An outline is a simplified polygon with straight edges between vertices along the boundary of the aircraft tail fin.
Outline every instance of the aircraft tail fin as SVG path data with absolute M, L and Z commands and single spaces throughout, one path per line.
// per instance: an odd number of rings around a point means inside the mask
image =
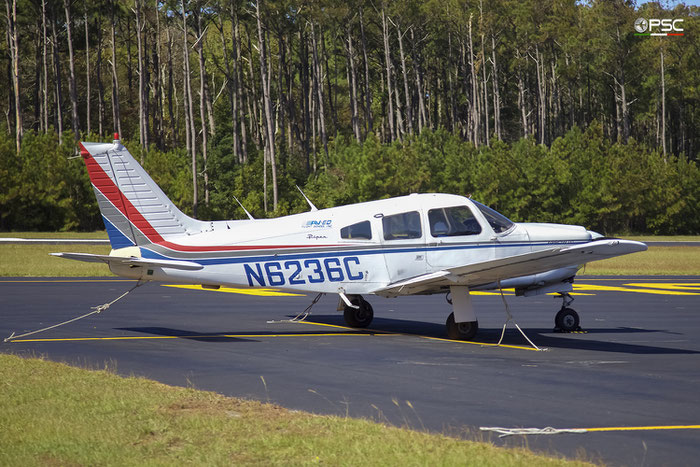
M 160 242 L 172 237 L 201 232 L 205 223 L 191 218 L 180 211 L 132 156 L 118 139 L 111 143 L 80 143 L 81 155 L 86 165 L 111 244 L 114 249 Z

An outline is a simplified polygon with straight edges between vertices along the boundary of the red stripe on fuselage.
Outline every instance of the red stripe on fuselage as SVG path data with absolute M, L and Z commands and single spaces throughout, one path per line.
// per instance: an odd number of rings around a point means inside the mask
M 167 241 L 157 242 L 158 245 L 177 251 L 186 252 L 212 252 L 262 250 L 294 249 L 297 248 L 316 248 L 331 247 L 348 246 L 346 245 L 257 245 L 235 246 L 195 246 L 175 244 Z
M 81 154 L 84 160 L 91 180 L 93 184 L 119 211 L 147 237 L 150 242 L 175 251 L 188 252 L 246 251 L 251 250 L 260 250 L 294 248 L 309 248 L 334 247 L 342 245 L 266 245 L 244 246 L 193 246 L 176 244 L 165 240 L 156 230 L 142 215 L 121 191 L 110 177 L 80 142 Z

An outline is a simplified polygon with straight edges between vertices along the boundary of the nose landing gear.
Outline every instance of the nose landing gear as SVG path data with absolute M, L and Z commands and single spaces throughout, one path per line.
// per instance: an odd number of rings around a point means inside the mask
M 373 309 L 369 302 L 365 301 L 361 296 L 355 296 L 350 299 L 351 302 L 355 307 L 344 305 L 344 318 L 347 325 L 354 328 L 364 328 L 370 325 L 373 319 Z
M 562 307 L 556 315 L 555 318 L 555 325 L 554 332 L 559 332 L 568 333 L 581 331 L 579 314 L 576 311 L 569 307 L 574 300 L 568 292 L 561 292 L 559 294 L 563 300 Z

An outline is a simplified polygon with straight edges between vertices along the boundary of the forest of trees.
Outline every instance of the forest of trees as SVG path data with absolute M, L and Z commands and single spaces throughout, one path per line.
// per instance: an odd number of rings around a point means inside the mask
M 423 191 L 471 194 L 517 220 L 576 222 L 608 232 L 700 233 L 700 8 L 678 4 L 673 6 L 617 0 L 502 0 L 308 1 L 164 0 L 5 0 L 4 40 L 0 45 L 0 68 L 7 76 L 0 103 L 5 118 L 0 123 L 0 229 L 95 229 L 101 222 L 81 161 L 71 159 L 78 140 L 110 140 L 115 132 L 180 207 L 201 218 L 241 217 L 234 194 L 258 217 L 280 215 L 306 209 L 294 185 L 303 186 L 319 207 Z M 634 22 L 638 18 L 683 18 L 683 37 L 635 36 Z

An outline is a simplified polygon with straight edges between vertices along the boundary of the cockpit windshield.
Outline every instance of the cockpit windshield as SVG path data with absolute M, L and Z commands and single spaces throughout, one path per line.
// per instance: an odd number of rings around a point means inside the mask
M 491 208 L 473 200 L 471 200 L 479 210 L 480 210 L 495 233 L 499 234 L 510 230 L 515 224 L 506 217 Z

